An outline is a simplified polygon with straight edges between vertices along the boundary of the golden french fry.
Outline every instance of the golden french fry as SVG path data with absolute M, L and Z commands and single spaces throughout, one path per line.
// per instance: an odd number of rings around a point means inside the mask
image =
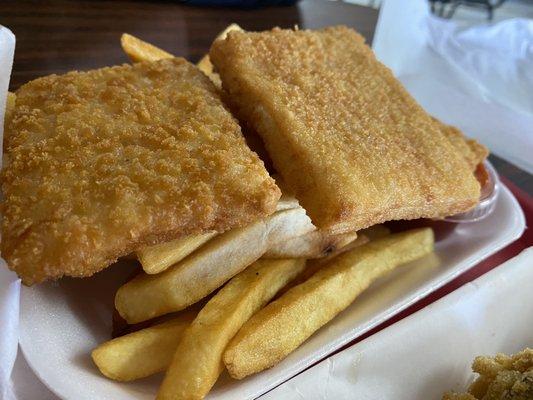
M 292 284 L 298 283 L 299 284 L 308 278 L 324 265 L 330 262 L 334 258 L 343 253 L 354 249 L 369 242 L 369 241 L 378 239 L 386 236 L 390 233 L 390 229 L 380 224 L 358 231 L 356 239 L 342 246 L 337 246 L 336 250 L 324 257 L 313 259 L 308 259 L 306 268 L 299 277 L 292 282 Z
M 12 92 L 8 92 L 7 95 L 6 102 L 6 106 L 4 118 L 4 123 L 10 119 L 11 115 L 15 108 L 16 102 L 16 94 Z
M 167 58 L 173 58 L 173 55 L 161 49 L 130 34 L 124 33 L 121 38 L 121 46 L 132 62 L 151 61 L 155 61 Z M 211 62 L 207 53 L 197 64 L 198 68 L 207 75 L 218 88 L 221 88 L 221 82 L 220 78 L 216 72 L 214 72 L 214 67 Z M 242 31 L 241 27 L 234 23 L 230 25 L 215 38 L 215 40 L 224 39 L 230 31 Z
M 192 235 L 168 242 L 141 248 L 136 253 L 144 271 L 148 274 L 156 274 L 165 270 L 169 267 L 183 259 L 212 238 L 218 234 L 214 230 L 206 233 L 197 235 Z
M 16 94 L 12 92 L 8 92 L 7 95 L 6 101 L 6 105 L 4 117 L 4 127 L 7 125 L 15 109 L 16 103 Z M 6 164 L 8 157 L 7 152 L 2 155 L 4 161 L 4 165 Z M 8 138 L 7 137 L 9 130 L 4 129 L 4 138 Z
M 368 243 L 333 259 L 330 264 L 320 270 L 307 281 L 295 287 L 257 313 L 246 323 L 232 340 L 225 351 L 223 360 L 231 376 L 238 379 L 263 370 L 276 364 L 298 347 L 310 336 L 353 302 L 355 298 L 374 281 L 397 266 L 419 258 L 431 252 L 433 248 L 434 239 L 432 229 L 424 228 L 391 235 Z
M 259 260 L 237 275 L 227 284 L 210 300 L 183 334 L 176 350 L 175 354 L 156 399 L 201 399 L 206 395 L 214 384 L 223 369 L 222 356 L 227 344 L 240 328 L 254 313 L 265 305 L 278 291 L 298 274 L 304 267 L 305 261 L 301 259 L 287 259 L 283 260 Z
M 155 61 L 163 59 L 174 58 L 173 55 L 163 50 L 132 35 L 125 33 L 123 33 L 121 37 L 121 46 L 123 50 L 128 56 L 132 62 Z
M 335 250 L 325 257 L 317 259 L 310 259 L 308 263 L 309 265 L 309 262 L 314 263 L 326 263 L 335 257 L 343 253 L 356 248 L 365 244 L 369 242 L 369 238 L 363 234 L 362 234 L 360 230 L 357 234 L 358 235 L 356 239 L 352 241 L 341 247 L 338 246 Z
M 340 247 L 334 252 L 325 257 L 318 259 L 311 259 L 308 261 L 302 277 L 309 277 L 324 265 L 330 262 L 335 257 L 343 253 L 354 249 L 371 241 L 382 238 L 390 234 L 390 229 L 382 225 L 378 224 L 368 228 L 361 230 L 357 232 L 357 238 L 343 247 Z M 294 283 L 298 280 L 300 283 L 300 276 Z
M 171 362 L 174 352 L 183 333 L 195 317 L 196 313 L 189 311 L 185 311 L 175 318 L 166 322 L 125 335 L 106 342 L 94 349 L 91 355 L 93 360 L 103 375 L 111 379 L 121 381 L 129 381 L 145 377 L 165 370 Z
M 192 235 L 179 239 L 151 246 L 147 246 L 137 251 L 137 257 L 141 264 L 144 271 L 148 274 L 156 274 L 162 272 L 183 259 L 218 234 L 213 231 L 202 234 Z M 293 197 L 282 195 L 277 205 L 277 211 L 285 210 L 293 208 L 299 207 L 297 200 Z M 291 257 L 282 257 L 286 259 Z
M 264 254 L 263 258 L 304 258 L 309 259 L 325 257 L 330 254 L 352 242 L 358 237 L 356 232 L 341 234 L 331 234 L 318 229 L 304 235 L 298 236 L 279 243 L 272 247 Z
M 352 250 L 369 242 L 369 239 L 359 231 L 356 239 L 344 246 L 338 248 L 333 252 L 324 257 L 320 258 L 307 259 L 305 269 L 293 280 L 281 290 L 278 293 L 277 297 L 280 297 L 292 288 L 306 281 L 320 269 L 325 266 L 331 263 L 331 260 L 336 257 L 345 252 Z
M 207 54 L 202 57 L 202 58 L 197 64 L 198 68 L 208 76 L 215 85 L 219 88 L 222 86 L 220 78 L 218 74 L 214 71 L 214 67 L 210 60 L 209 55 Z M 228 33 L 232 31 L 244 31 L 238 24 L 232 23 L 218 35 L 215 39 L 215 41 L 221 39 L 225 39 Z
M 320 269 L 332 263 L 332 259 L 345 252 L 352 250 L 369 242 L 368 238 L 360 233 L 357 238 L 344 247 L 339 248 L 334 252 L 322 258 L 308 259 L 304 270 L 300 274 L 278 293 L 278 297 L 289 291 L 293 287 L 298 285 L 306 281 Z
M 329 263 L 334 258 L 343 253 L 354 249 L 369 242 L 370 241 L 382 238 L 390 234 L 390 229 L 380 224 L 361 230 L 357 232 L 358 235 L 356 239 L 342 247 L 336 248 L 338 249 L 325 257 L 317 259 L 309 259 L 306 268 L 300 276 L 291 283 L 293 284 L 300 283 L 306 280 L 323 266 Z
M 212 239 L 190 256 L 159 274 L 155 275 L 140 275 L 121 287 L 115 296 L 115 305 L 120 315 L 130 323 L 135 323 L 168 313 L 181 310 L 203 298 L 262 256 L 268 248 L 276 243 L 305 233 L 315 229 L 302 207 L 277 212 L 268 217 L 241 228 L 230 230 Z

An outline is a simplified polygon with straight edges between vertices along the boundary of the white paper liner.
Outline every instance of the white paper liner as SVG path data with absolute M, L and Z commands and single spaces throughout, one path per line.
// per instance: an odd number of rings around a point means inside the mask
M 10 378 L 17 351 L 18 335 L 20 282 L 15 275 L 7 269 L 4 261 L 0 259 L 0 399 L 10 400 L 15 398 L 12 389 Z M 2 154 L 3 135 L 4 117 L 7 94 L 12 67 L 15 44 L 15 37 L 10 30 L 0 25 L 0 154 Z

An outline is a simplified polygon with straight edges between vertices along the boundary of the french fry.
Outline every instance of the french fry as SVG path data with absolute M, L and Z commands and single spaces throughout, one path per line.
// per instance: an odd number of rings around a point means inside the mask
M 6 127 L 8 122 L 11 118 L 12 114 L 15 109 L 16 103 L 16 94 L 12 92 L 8 92 L 7 94 L 5 110 L 4 119 L 4 127 Z M 4 164 L 5 164 L 8 156 L 5 152 L 2 156 L 4 160 Z M 7 138 L 9 131 L 6 129 L 4 129 L 4 138 Z
M 316 259 L 309 259 L 307 262 L 306 268 L 300 276 L 290 284 L 298 284 L 308 279 L 323 266 L 329 263 L 334 258 L 345 252 L 352 250 L 371 241 L 382 238 L 390 234 L 390 229 L 382 225 L 374 225 L 374 226 L 361 230 L 357 232 L 357 238 L 343 247 L 338 248 L 338 249 L 325 257 Z
M 121 38 L 121 46 L 132 62 L 151 61 L 156 61 L 161 59 L 172 58 L 175 56 L 161 49 L 130 34 L 124 33 Z M 197 67 L 208 76 L 217 88 L 221 88 L 221 81 L 219 75 L 214 71 L 214 67 L 210 60 L 209 55 L 207 54 L 197 63 Z M 230 25 L 215 38 L 215 40 L 224 39 L 230 31 L 242 31 L 242 28 L 238 25 L 234 23 Z
M 125 33 L 121 37 L 121 46 L 123 50 L 128 56 L 132 62 L 155 61 L 165 59 L 174 58 L 173 55 L 163 50 L 132 35 Z
M 207 54 L 202 57 L 202 58 L 197 64 L 198 68 L 208 76 L 215 85 L 220 89 L 222 85 L 219 75 L 214 71 L 214 67 L 210 60 L 209 55 Z M 244 31 L 238 24 L 232 23 L 217 36 L 214 41 L 221 39 L 225 39 L 228 33 L 232 31 Z
M 94 349 L 91 355 L 93 360 L 103 375 L 111 379 L 119 381 L 129 381 L 149 376 L 165 370 L 171 362 L 174 352 L 183 333 L 196 316 L 195 312 L 185 311 L 178 316 L 166 322 L 119 337 L 106 342 Z
M 240 328 L 253 314 L 267 303 L 275 294 L 304 268 L 305 261 L 301 259 L 288 259 L 284 260 L 259 260 L 237 275 L 228 283 L 210 300 L 183 334 L 177 348 L 173 359 L 157 396 L 159 400 L 174 399 L 201 399 L 207 394 L 218 378 L 223 369 L 222 356 L 227 344 Z
M 156 274 L 162 272 L 183 259 L 218 234 L 213 231 L 202 234 L 190 235 L 183 238 L 151 246 L 147 246 L 137 250 L 136 255 L 141 264 L 144 271 L 148 274 Z M 293 197 L 282 195 L 277 205 L 277 211 L 286 210 L 299 207 L 297 200 Z M 289 257 L 276 257 L 279 258 L 291 258 Z
M 368 238 L 360 233 L 357 238 L 347 245 L 338 249 L 334 252 L 322 258 L 309 259 L 307 260 L 305 269 L 293 280 L 285 287 L 279 291 L 277 296 L 280 297 L 292 288 L 306 281 L 319 270 L 327 265 L 331 264 L 333 259 L 343 253 L 352 250 L 369 242 Z
M 309 277 L 322 266 L 330 262 L 335 257 L 343 253 L 354 249 L 371 241 L 382 238 L 390 234 L 390 229 L 382 225 L 374 225 L 374 226 L 361 230 L 357 232 L 358 236 L 357 238 L 343 247 L 339 248 L 334 252 L 325 257 L 317 259 L 312 259 L 308 260 L 306 268 L 303 275 Z
M 212 238 L 218 233 L 211 231 L 206 233 L 197 235 L 191 235 L 172 241 L 151 246 L 144 247 L 136 251 L 137 257 L 141 264 L 144 271 L 148 274 L 156 274 L 165 270 L 169 267 L 183 259 Z
M 306 281 L 320 269 L 326 265 L 330 264 L 332 259 L 345 252 L 352 250 L 369 242 L 369 238 L 359 231 L 356 239 L 344 246 L 338 248 L 333 252 L 321 258 L 315 258 L 307 259 L 305 269 L 293 280 L 285 287 L 277 293 L 277 297 L 280 297 L 295 286 L 296 286 Z
M 343 247 L 341 247 L 327 256 L 322 258 L 308 260 L 306 268 L 302 274 L 302 277 L 298 277 L 293 283 L 302 282 L 300 279 L 305 277 L 304 281 L 308 278 L 324 265 L 329 263 L 334 258 L 343 253 L 354 249 L 371 241 L 385 237 L 391 233 L 389 228 L 379 224 L 362 230 L 357 232 L 357 238 Z
M 341 234 L 331 234 L 318 229 L 304 235 L 292 238 L 278 244 L 270 248 L 264 255 L 265 258 L 302 258 L 311 259 L 324 257 L 330 254 L 352 242 L 358 237 L 356 232 Z
M 12 112 L 14 111 L 16 103 L 16 94 L 12 92 L 8 92 L 7 95 L 6 102 L 5 117 L 4 121 L 7 121 L 10 117 Z
M 130 323 L 136 323 L 175 311 L 179 311 L 203 298 L 258 259 L 275 243 L 300 235 L 315 229 L 302 207 L 277 212 L 268 217 L 241 228 L 230 230 L 212 239 L 190 256 L 161 273 L 156 275 L 140 275 L 121 287 L 115 296 L 115 305 L 120 315 Z
M 357 238 L 343 246 L 338 246 L 335 251 L 332 252 L 325 257 L 313 259 L 309 257 L 305 270 L 297 278 L 291 282 L 291 285 L 299 284 L 308 279 L 323 266 L 329 263 L 332 259 L 345 252 L 352 250 L 369 242 L 369 241 L 379 239 L 390 234 L 390 229 L 380 224 L 361 230 L 357 232 Z
M 307 281 L 293 288 L 253 316 L 241 329 L 228 345 L 223 357 L 224 363 L 232 377 L 239 379 L 273 366 L 283 359 L 300 345 L 310 336 L 353 302 L 356 297 L 378 278 L 400 265 L 419 258 L 431 252 L 433 248 L 434 239 L 432 229 L 424 228 L 391 235 L 376 240 L 336 257 L 325 267 L 321 269 Z

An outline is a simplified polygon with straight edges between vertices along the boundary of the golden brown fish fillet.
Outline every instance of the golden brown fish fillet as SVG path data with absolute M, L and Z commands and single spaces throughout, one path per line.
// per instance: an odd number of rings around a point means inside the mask
M 209 54 L 240 118 L 251 124 L 263 139 L 276 169 L 291 188 L 316 225 L 337 232 L 355 231 L 387 220 L 443 216 L 465 211 L 473 207 L 479 199 L 480 187 L 466 161 L 441 131 L 439 126 L 412 98 L 386 67 L 379 63 L 360 35 L 345 27 L 334 27 L 316 31 L 297 31 L 276 29 L 265 32 L 230 32 L 225 40 L 215 41 Z
M 476 170 L 477 166 L 483 162 L 487 158 L 489 153 L 487 148 L 473 139 L 466 138 L 460 130 L 452 126 L 443 123 L 435 119 L 434 119 L 439 125 L 443 134 L 449 139 L 452 144 L 463 156 L 469 165 L 472 171 Z
M 280 191 L 260 160 L 246 145 L 238 124 L 222 104 L 216 89 L 206 76 L 186 60 L 176 59 L 107 68 L 86 72 L 73 72 L 60 76 L 53 75 L 30 82 L 17 91 L 16 108 L 8 125 L 5 145 L 6 159 L 2 174 L 2 187 L 4 195 L 1 254 L 27 285 L 62 276 L 88 276 L 143 245 L 166 241 L 185 235 L 213 230 L 222 231 L 249 223 L 274 211 Z

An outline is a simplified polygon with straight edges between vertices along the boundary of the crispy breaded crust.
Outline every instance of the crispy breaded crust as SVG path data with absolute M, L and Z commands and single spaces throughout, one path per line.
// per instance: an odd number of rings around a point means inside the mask
M 183 59 L 177 58 L 150 63 L 142 63 L 41 78 L 22 86 L 17 92 L 16 108 L 7 129 L 5 148 L 7 161 L 2 172 L 4 199 L 2 233 L 2 255 L 27 285 L 62 276 L 88 276 L 141 246 L 174 239 L 183 235 L 213 230 L 222 231 L 251 222 L 274 211 L 280 192 L 258 157 L 246 145 L 238 124 L 223 105 L 213 84 L 195 67 Z
M 515 354 L 510 356 L 500 353 L 493 357 L 481 356 L 476 357 L 472 365 L 472 370 L 480 375 L 469 385 L 468 393 L 461 394 L 453 392 L 445 393 L 441 400 L 471 400 L 484 399 L 529 400 L 533 398 L 533 349 L 529 348 L 525 349 Z
M 489 152 L 487 148 L 475 140 L 467 138 L 464 135 L 460 130 L 453 126 L 447 125 L 435 119 L 434 119 L 439 125 L 444 135 L 449 139 L 452 144 L 463 156 L 469 165 L 472 171 L 475 171 L 478 165 L 482 163 L 488 156 Z
M 215 41 L 209 55 L 220 74 L 223 84 L 242 119 L 251 124 L 262 137 L 276 169 L 292 189 L 317 226 L 337 232 L 355 231 L 387 220 L 443 216 L 465 211 L 473 207 L 479 199 L 480 187 L 466 161 L 446 138 L 432 119 L 411 97 L 386 67 L 379 63 L 360 35 L 345 27 L 334 27 L 316 31 L 296 31 L 276 29 L 260 33 L 230 32 L 225 40 Z

